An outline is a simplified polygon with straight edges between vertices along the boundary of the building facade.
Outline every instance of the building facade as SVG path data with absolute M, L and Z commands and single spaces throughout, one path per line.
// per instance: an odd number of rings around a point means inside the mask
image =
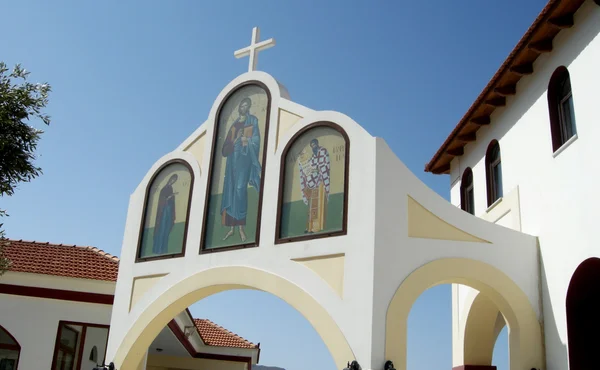
M 9 270 L 0 277 L 0 370 L 35 369 L 72 370 L 90 370 L 105 363 L 111 316 L 119 265 L 119 259 L 96 248 L 14 240 L 3 240 L 3 254 L 12 262 Z M 173 318 L 152 342 L 146 368 L 150 370 L 191 369 L 219 369 L 226 370 L 249 369 L 259 361 L 260 347 L 206 319 L 193 319 L 188 309 L 184 310 Z
M 597 1 L 550 1 L 502 66 L 425 169 L 430 172 L 450 175 L 452 204 L 476 216 L 502 226 L 537 236 L 540 250 L 540 301 L 542 305 L 546 364 L 548 369 L 592 369 L 593 354 L 599 343 L 594 330 L 600 330 L 598 319 L 589 313 L 598 307 L 589 297 L 598 295 L 600 240 L 597 235 L 597 209 L 600 204 L 595 196 L 598 186 L 597 163 L 593 156 L 600 134 L 597 85 L 600 80 L 600 8 Z M 477 326 L 486 326 L 496 336 L 504 325 L 504 320 L 495 307 L 469 287 L 453 286 L 454 364 L 491 365 L 476 356 L 480 346 L 492 346 L 495 340 L 477 344 L 474 340 Z

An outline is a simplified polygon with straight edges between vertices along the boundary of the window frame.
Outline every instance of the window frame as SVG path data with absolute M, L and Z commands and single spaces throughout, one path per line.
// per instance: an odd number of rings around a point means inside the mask
M 574 108 L 574 98 L 571 80 L 569 70 L 564 66 L 559 66 L 553 73 L 549 82 L 547 94 L 553 153 L 555 153 L 577 134 L 575 113 Z M 564 108 L 565 102 L 571 106 L 571 111 L 567 118 Z M 568 90 L 566 87 L 568 83 Z
M 474 182 L 472 169 L 468 166 L 463 172 L 461 180 L 460 190 L 461 204 L 461 209 L 468 213 L 475 215 L 474 189 Z
M 80 370 L 83 358 L 84 358 L 83 353 L 86 341 L 87 328 L 99 328 L 107 330 L 107 337 L 104 351 L 103 358 L 99 358 L 103 364 L 106 359 L 106 353 L 110 331 L 110 325 L 96 324 L 95 323 L 79 322 L 60 320 L 58 323 L 55 343 L 51 368 L 53 370 L 55 369 L 58 358 L 59 351 L 62 347 L 60 340 L 63 327 L 74 326 L 81 326 L 82 328 L 80 335 L 81 341 L 78 337 L 78 342 L 76 346 L 75 354 L 73 370 Z M 75 329 L 69 328 L 71 330 Z
M 502 170 L 501 149 L 498 140 L 492 140 L 489 145 L 486 154 L 485 162 L 486 166 L 487 203 L 488 208 L 494 204 L 497 201 L 503 197 Z M 496 172 L 497 167 L 500 172 L 500 178 L 498 178 Z

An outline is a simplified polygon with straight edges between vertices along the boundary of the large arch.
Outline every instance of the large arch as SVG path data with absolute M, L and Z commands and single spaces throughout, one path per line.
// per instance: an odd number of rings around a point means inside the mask
M 433 261 L 424 265 L 413 272 L 403 281 L 392 298 L 386 316 L 386 334 L 385 355 L 387 360 L 392 360 L 397 370 L 406 370 L 407 320 L 412 306 L 415 301 L 425 290 L 440 284 L 456 283 L 466 285 L 478 290 L 489 298 L 503 314 L 509 328 L 510 369 L 519 369 L 544 368 L 544 359 L 541 326 L 527 297 L 521 289 L 505 274 L 494 267 L 479 261 L 461 258 L 448 258 Z
M 219 292 L 235 289 L 255 289 L 270 293 L 282 299 L 296 309 L 308 320 L 318 333 L 328 348 L 337 366 L 342 369 L 347 362 L 355 357 L 344 335 L 338 326 L 328 313 L 311 295 L 290 281 L 268 272 L 249 267 L 237 266 L 211 268 L 194 274 L 171 286 L 151 302 L 132 324 L 118 347 L 113 361 L 119 369 L 136 369 L 141 362 L 148 347 L 161 330 L 172 318 L 195 302 Z
M 600 258 L 593 257 L 585 260 L 576 269 L 572 277 L 568 288 L 566 300 L 567 330 L 568 339 L 569 369 L 574 370 L 597 368 L 598 364 L 597 352 L 600 341 L 598 334 L 600 327 L 600 319 L 598 314 L 600 306 L 598 298 L 600 294 Z

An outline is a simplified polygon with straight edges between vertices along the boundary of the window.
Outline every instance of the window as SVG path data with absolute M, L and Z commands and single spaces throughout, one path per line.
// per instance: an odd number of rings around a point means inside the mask
M 499 144 L 495 139 L 489 145 L 486 155 L 486 169 L 487 193 L 488 207 L 503 196 L 502 183 L 501 154 Z
M 562 66 L 555 70 L 550 80 L 548 91 L 548 97 L 549 111 L 553 149 L 554 153 L 563 145 L 572 137 L 576 134 L 575 118 L 573 96 L 571 88 L 570 76 L 566 67 Z
M 473 215 L 474 215 L 475 211 L 474 202 L 474 195 L 473 174 L 471 168 L 467 168 L 464 172 L 462 177 L 460 190 L 461 202 L 461 209 Z
M 21 347 L 14 337 L 0 325 L 0 370 L 16 370 L 17 368 L 20 352 Z
M 110 328 L 106 325 L 74 322 L 60 321 L 58 327 L 53 360 L 51 370 L 76 370 L 93 368 L 96 364 L 103 363 L 105 358 L 105 352 Z
M 68 325 L 62 324 L 59 330 L 59 335 L 58 348 L 54 370 L 74 370 L 75 358 L 79 336 L 79 331 L 82 327 L 77 327 L 78 330 Z

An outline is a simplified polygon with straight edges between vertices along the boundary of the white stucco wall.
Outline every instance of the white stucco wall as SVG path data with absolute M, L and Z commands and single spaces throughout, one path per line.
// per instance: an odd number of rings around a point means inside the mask
M 520 221 L 523 232 L 538 236 L 541 250 L 544 322 L 547 363 L 548 370 L 566 369 L 568 365 L 566 345 L 567 339 L 565 308 L 566 293 L 571 276 L 578 265 L 588 257 L 600 255 L 600 241 L 596 233 L 598 208 L 597 195 L 598 176 L 595 156 L 600 129 L 598 111 L 598 83 L 600 79 L 600 8 L 591 0 L 587 0 L 574 16 L 575 26 L 564 30 L 553 40 L 553 52 L 541 55 L 534 64 L 534 74 L 523 78 L 517 86 L 517 95 L 508 98 L 506 107 L 497 109 L 492 116 L 492 125 L 478 130 L 477 141 L 466 146 L 464 155 L 452 160 L 451 183 L 462 175 L 465 168 L 471 167 L 474 175 L 475 203 L 475 215 L 486 218 L 485 152 L 491 139 L 498 139 L 501 149 L 504 195 L 508 194 L 518 186 L 520 195 Z M 557 156 L 553 155 L 546 91 L 551 75 L 561 65 L 569 69 L 574 100 L 577 138 Z M 460 181 L 456 181 L 451 188 L 452 204 L 460 205 Z
M 18 369 L 50 369 L 52 363 L 58 327 L 60 320 L 108 325 L 110 323 L 111 305 L 104 305 L 38 298 L 0 294 L 0 324 L 14 336 L 21 346 L 21 351 Z

